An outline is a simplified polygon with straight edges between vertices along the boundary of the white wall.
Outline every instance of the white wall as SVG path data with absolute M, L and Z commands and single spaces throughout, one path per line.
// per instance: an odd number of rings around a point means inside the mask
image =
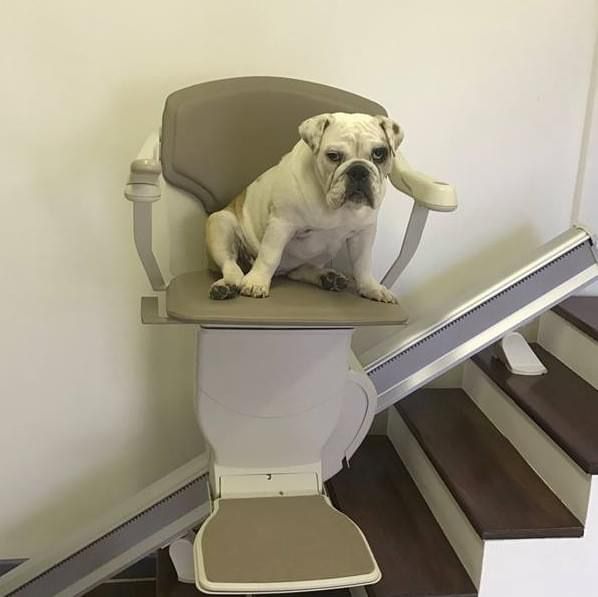
M 103 2 L 21 0 L 3 5 L 0 33 L 2 132 L 0 159 L 4 173 L 0 227 L 0 270 L 5 280 L 0 300 L 0 472 L 0 558 L 27 556 L 195 454 L 202 448 L 191 410 L 193 337 L 189 330 L 142 328 L 138 321 L 138 296 L 148 290 L 131 241 L 130 207 L 120 196 L 128 165 L 148 131 L 157 124 L 166 93 L 191 83 L 234 75 L 269 74 L 305 78 L 353 90 L 381 101 L 406 129 L 405 153 L 415 166 L 457 184 L 462 206 L 454 216 L 432 215 L 424 249 L 398 286 L 408 307 L 442 299 L 480 273 L 551 237 L 569 225 L 595 31 L 594 2 L 590 0 L 452 0 L 381 0 L 371 4 L 350 0 L 203 1 L 196 0 Z M 379 271 L 399 245 L 401 228 L 390 216 L 407 214 L 407 203 L 393 194 L 386 206 L 377 249 Z

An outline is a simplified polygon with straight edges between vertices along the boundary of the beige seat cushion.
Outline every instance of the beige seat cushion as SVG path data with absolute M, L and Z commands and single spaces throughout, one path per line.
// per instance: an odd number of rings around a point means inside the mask
M 224 301 L 211 300 L 208 295 L 210 285 L 216 280 L 216 275 L 207 270 L 178 275 L 169 285 L 166 295 L 166 309 L 169 317 L 206 324 L 266 326 L 302 326 L 351 327 L 367 325 L 399 325 L 407 322 L 406 314 L 400 305 L 380 303 L 363 298 L 348 290 L 341 292 L 330 292 L 304 283 L 292 281 L 286 278 L 273 278 L 270 297 L 259 299 L 240 296 Z

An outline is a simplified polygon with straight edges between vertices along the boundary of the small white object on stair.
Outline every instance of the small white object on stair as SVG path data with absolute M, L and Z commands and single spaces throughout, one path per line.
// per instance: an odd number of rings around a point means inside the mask
M 496 357 L 503 361 L 508 370 L 512 373 L 518 375 L 542 375 L 547 373 L 547 369 L 533 351 L 525 339 L 520 333 L 512 332 L 503 337 L 496 347 Z

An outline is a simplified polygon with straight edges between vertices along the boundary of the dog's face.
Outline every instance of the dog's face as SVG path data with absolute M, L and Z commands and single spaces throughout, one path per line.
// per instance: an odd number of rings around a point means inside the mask
M 316 174 L 324 190 L 326 202 L 330 208 L 337 209 L 342 207 L 357 208 L 365 206 L 374 209 L 378 208 L 384 195 L 386 179 L 390 172 L 395 152 L 402 140 L 403 134 L 397 123 L 386 117 L 361 114 L 333 113 L 335 114 L 322 114 L 308 119 L 300 125 L 299 130 L 301 137 L 314 153 Z

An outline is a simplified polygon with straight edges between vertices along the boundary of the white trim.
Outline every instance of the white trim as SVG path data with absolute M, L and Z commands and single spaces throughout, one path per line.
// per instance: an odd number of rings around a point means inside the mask
M 540 319 L 538 338 L 540 344 L 568 367 L 598 390 L 598 369 L 596 365 L 598 361 L 598 342 L 554 312 L 547 312 Z
M 481 577 L 484 554 L 484 542 L 477 533 L 411 432 L 396 409 L 389 409 L 388 436 L 424 499 L 476 587 L 479 587 Z

